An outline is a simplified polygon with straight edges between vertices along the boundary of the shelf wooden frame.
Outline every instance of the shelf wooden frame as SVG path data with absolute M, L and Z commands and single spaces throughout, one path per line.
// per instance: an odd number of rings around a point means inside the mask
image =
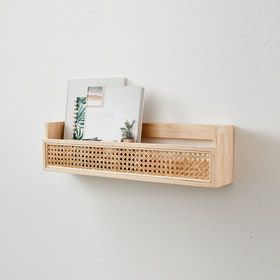
M 64 122 L 46 123 L 46 136 L 43 142 L 43 165 L 45 170 L 63 172 L 75 174 L 153 182 L 190 186 L 217 188 L 233 183 L 234 126 L 230 125 L 196 125 L 151 123 L 144 123 L 142 129 L 142 141 L 148 141 L 144 143 L 126 143 L 67 140 L 63 139 Z M 168 143 L 161 142 L 168 139 Z M 171 139 L 175 143 L 170 143 Z

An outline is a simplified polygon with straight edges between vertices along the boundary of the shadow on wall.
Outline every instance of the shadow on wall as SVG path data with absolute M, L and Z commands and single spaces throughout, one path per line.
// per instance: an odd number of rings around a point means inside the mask
M 235 157 L 234 182 L 245 190 L 251 192 L 250 188 L 266 190 L 270 190 L 279 185 L 280 174 L 279 170 L 280 162 L 280 141 L 272 136 L 266 135 L 240 128 L 236 128 L 235 135 Z
M 189 187 L 174 185 L 123 180 L 85 176 L 72 175 L 73 179 L 93 204 L 95 211 L 106 214 L 105 219 L 114 221 L 120 219 L 124 225 L 131 223 L 135 226 L 134 217 L 139 222 L 138 226 L 151 227 L 155 230 L 165 230 L 166 225 L 174 230 L 173 234 L 177 234 L 182 231 L 186 233 L 190 230 L 208 230 L 215 236 L 216 232 L 223 235 L 225 240 L 229 239 L 236 246 L 243 246 L 243 252 L 250 252 L 249 246 L 256 246 L 255 237 L 260 235 L 262 230 L 265 225 L 273 223 L 273 220 L 277 219 L 279 206 L 279 168 L 280 164 L 279 147 L 279 140 L 268 136 L 241 128 L 237 128 L 235 132 L 235 169 L 234 184 L 217 189 Z
M 234 183 L 228 186 L 217 189 L 210 189 L 200 188 L 154 183 L 96 177 L 72 175 L 84 188 L 91 188 L 93 192 L 100 191 L 105 192 L 109 191 L 116 192 L 144 192 L 148 190 L 155 193 L 164 191 L 168 193 L 173 192 L 189 195 L 204 195 L 213 196 L 229 194 L 241 194 L 255 192 L 258 188 L 261 191 L 271 191 L 277 187 L 280 177 L 278 170 L 280 163 L 280 151 L 279 147 L 280 143 L 278 139 L 241 128 L 235 128 L 234 179 Z

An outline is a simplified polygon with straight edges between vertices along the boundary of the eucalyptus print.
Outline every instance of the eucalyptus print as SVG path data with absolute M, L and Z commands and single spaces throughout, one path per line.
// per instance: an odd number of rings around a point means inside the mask
M 76 105 L 75 112 L 74 126 L 73 135 L 73 139 L 77 140 L 81 140 L 83 139 L 84 129 L 85 118 L 86 104 L 86 97 L 77 97 L 75 107 Z

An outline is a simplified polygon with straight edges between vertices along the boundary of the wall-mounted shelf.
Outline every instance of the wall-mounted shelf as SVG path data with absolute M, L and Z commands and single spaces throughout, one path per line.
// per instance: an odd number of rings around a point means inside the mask
M 97 176 L 155 182 L 184 185 L 217 188 L 232 183 L 233 177 L 233 126 L 213 125 L 158 124 L 154 123 L 144 123 L 142 130 L 142 143 L 117 143 L 71 140 L 63 140 L 64 122 L 46 123 L 46 138 L 43 143 L 44 155 L 44 169 L 83 175 Z M 162 143 L 164 139 L 167 143 Z

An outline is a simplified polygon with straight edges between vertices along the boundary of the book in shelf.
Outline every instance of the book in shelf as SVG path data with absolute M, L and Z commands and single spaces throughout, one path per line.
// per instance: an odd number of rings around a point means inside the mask
M 73 130 L 73 125 L 75 126 L 75 116 L 76 118 L 75 110 L 77 110 L 77 97 L 86 97 L 88 93 L 88 88 L 94 86 L 126 86 L 126 78 L 96 78 L 94 79 L 72 79 L 68 81 L 68 91 L 67 96 L 66 113 L 65 122 L 64 135 L 64 139 L 73 139 L 74 133 L 75 128 Z
M 88 89 L 85 112 L 83 138 L 84 140 L 92 139 L 112 142 L 120 142 L 122 139 L 122 127 L 126 126 L 130 124 L 128 128 L 132 129 L 129 134 L 131 139 L 136 142 L 141 142 L 141 134 L 143 113 L 144 93 L 144 88 L 140 86 L 99 86 L 97 87 L 93 87 Z

